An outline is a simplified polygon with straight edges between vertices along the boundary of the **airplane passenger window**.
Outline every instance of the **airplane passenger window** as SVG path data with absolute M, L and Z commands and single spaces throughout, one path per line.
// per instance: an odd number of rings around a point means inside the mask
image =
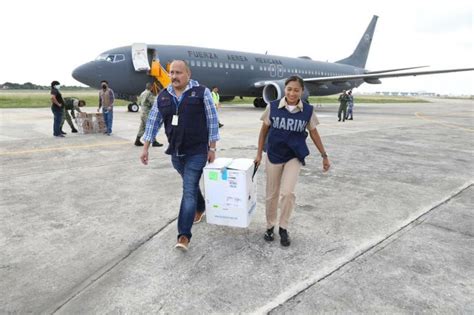
M 216 69 L 218 66 L 217 62 L 214 62 L 213 65 Z
M 234 69 L 234 64 L 232 62 L 230 65 L 231 69 Z
M 212 62 L 210 61 L 208 61 L 208 67 L 212 67 Z
M 223 68 L 223 63 L 221 61 L 219 64 L 220 69 L 221 68 Z
M 254 70 L 254 66 L 252 65 L 250 65 L 250 69 L 253 70 Z
M 244 65 L 242 63 L 240 66 L 241 69 L 244 69 Z
M 197 66 L 200 67 L 201 65 L 200 61 L 198 61 L 200 60 L 196 61 Z
M 259 70 L 262 71 L 263 70 L 262 66 L 259 66 Z
M 206 67 L 206 61 L 202 61 L 202 67 Z
M 195 61 L 193 60 L 190 61 L 191 66 L 195 66 Z
M 225 68 L 229 68 L 229 64 L 227 63 L 225 63 Z

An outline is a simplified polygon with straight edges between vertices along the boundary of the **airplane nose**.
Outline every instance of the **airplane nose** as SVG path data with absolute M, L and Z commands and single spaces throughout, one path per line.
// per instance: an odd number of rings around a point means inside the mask
M 91 85 L 92 84 L 91 80 L 93 79 L 92 77 L 94 73 L 92 66 L 89 62 L 80 66 L 73 70 L 72 75 L 73 78 L 78 81 L 82 83 L 87 85 Z

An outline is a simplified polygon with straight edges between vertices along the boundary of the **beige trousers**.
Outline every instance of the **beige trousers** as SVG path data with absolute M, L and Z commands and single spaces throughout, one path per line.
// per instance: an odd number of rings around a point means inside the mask
M 268 229 L 276 225 L 277 219 L 278 207 L 279 203 L 281 212 L 280 214 L 279 227 L 287 230 L 289 219 L 290 217 L 295 205 L 295 188 L 302 164 L 296 157 L 285 163 L 279 164 L 272 164 L 269 160 L 267 155 L 265 164 L 266 176 L 266 209 L 267 229 Z

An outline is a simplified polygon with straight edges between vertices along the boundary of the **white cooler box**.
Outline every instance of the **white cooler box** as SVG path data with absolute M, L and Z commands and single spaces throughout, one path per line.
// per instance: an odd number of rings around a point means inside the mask
M 253 178 L 255 170 L 253 160 L 242 158 L 237 159 L 227 158 L 218 158 L 212 163 L 207 165 L 203 170 L 204 178 L 204 187 L 206 207 L 206 218 L 208 223 L 222 225 L 237 227 L 248 227 L 256 207 L 256 176 Z

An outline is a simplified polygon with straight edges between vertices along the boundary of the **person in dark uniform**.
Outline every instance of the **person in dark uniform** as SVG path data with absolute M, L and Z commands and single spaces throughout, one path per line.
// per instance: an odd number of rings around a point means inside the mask
M 51 84 L 51 104 L 52 102 L 51 109 L 54 116 L 53 129 L 53 135 L 56 137 L 64 137 L 64 135 L 61 131 L 61 124 L 63 112 L 64 101 L 61 93 L 60 92 L 60 82 L 56 81 L 52 81 Z
M 346 115 L 346 120 L 353 120 L 353 115 L 354 99 L 352 94 L 352 90 L 350 90 L 347 95 L 348 96 L 348 100 L 347 102 L 348 106 L 347 117 Z
M 267 229 L 264 235 L 266 241 L 274 241 L 274 228 L 277 223 L 277 215 L 279 205 L 281 212 L 278 224 L 279 228 L 280 242 L 282 246 L 289 246 L 291 242 L 287 229 L 290 217 L 295 205 L 295 189 L 300 170 L 305 163 L 305 157 L 310 154 L 306 142 L 309 131 L 311 139 L 321 154 L 324 172 L 330 168 L 330 163 L 322 142 L 316 127 L 319 122 L 313 107 L 301 99 L 304 91 L 304 83 L 302 78 L 298 76 L 290 76 L 285 83 L 285 95 L 282 99 L 273 101 L 266 109 L 261 118 L 263 122 L 258 139 L 258 148 L 255 163 L 258 167 L 261 162 L 266 139 L 266 157 L 265 161 L 266 177 L 266 211 Z
M 204 214 L 205 208 L 205 202 L 199 187 L 199 181 L 206 163 L 214 161 L 216 153 L 216 143 L 219 139 L 218 117 L 210 90 L 196 81 L 191 79 L 191 70 L 184 60 L 176 60 L 171 63 L 169 72 L 172 83 L 158 95 L 149 114 L 143 138 L 145 142 L 140 158 L 144 166 L 148 164 L 149 147 L 154 140 L 159 129 L 163 123 L 169 145 L 165 153 L 170 155 L 173 166 L 182 178 L 183 182 L 182 188 L 183 190 L 178 219 L 178 232 L 176 248 L 185 251 L 187 250 L 192 236 L 191 230 L 193 223 L 198 223 Z

